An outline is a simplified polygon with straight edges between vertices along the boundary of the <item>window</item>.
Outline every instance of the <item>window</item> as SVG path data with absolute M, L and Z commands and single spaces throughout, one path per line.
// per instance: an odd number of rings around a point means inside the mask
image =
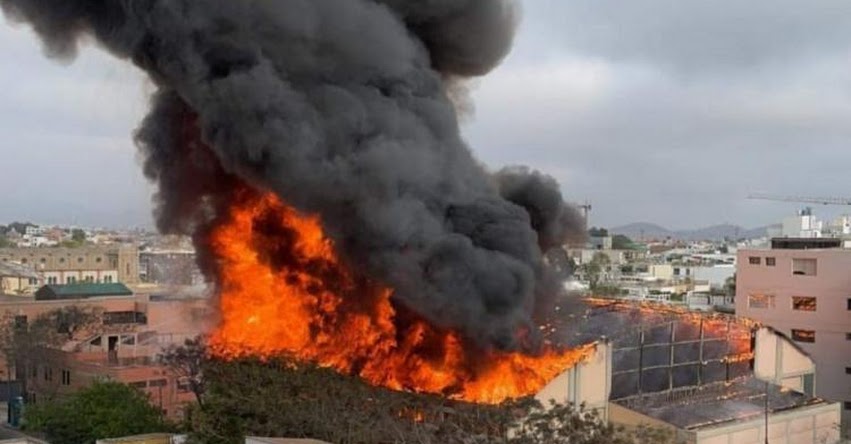
M 105 283 L 112 283 L 113 281 L 113 279 L 111 275 L 107 275 L 106 277 L 105 275 L 103 279 Z
M 849 333 L 846 333 L 846 340 L 851 341 L 851 332 L 847 332 Z
M 52 381 L 52 368 L 48 367 L 44 367 L 44 380 L 47 381 Z
M 103 316 L 103 324 L 106 325 L 131 324 L 147 324 L 147 319 L 145 313 L 130 311 L 117 311 L 113 312 L 105 312 Z
M 761 263 L 761 258 L 759 257 L 749 257 L 749 264 L 754 265 L 760 265 Z
M 84 257 L 78 257 L 77 260 L 78 263 L 82 263 L 84 259 L 82 258 Z
M 37 279 L 35 278 L 29 278 L 28 282 L 29 282 L 30 285 L 36 285 L 37 283 Z
M 847 375 L 851 375 L 851 367 L 845 367 L 845 372 Z
M 22 258 L 21 260 L 21 264 L 26 264 L 28 263 L 28 259 L 26 258 Z
M 809 343 L 815 343 L 815 331 L 811 330 L 804 330 L 794 329 L 791 331 L 792 335 L 792 339 L 798 342 Z
M 67 276 L 66 279 L 66 284 L 72 284 L 76 282 L 76 277 L 71 276 Z
M 775 307 L 775 296 L 767 294 L 759 293 L 753 293 L 748 296 L 748 308 L 767 309 L 771 309 Z
M 811 373 L 803 375 L 803 392 L 810 396 L 814 396 L 814 374 Z
M 62 385 L 66 385 L 66 386 L 70 385 L 71 378 L 70 377 L 70 370 L 62 370 L 62 375 L 61 373 L 62 382 L 61 380 Z
M 851 298 L 850 298 L 848 299 L 847 300 L 847 310 L 851 311 Z
M 46 264 L 46 258 L 42 257 L 41 259 L 40 257 L 40 263 L 44 264 L 45 262 Z
M 176 383 L 178 392 L 189 392 L 191 389 L 189 378 L 185 377 L 182 377 L 178 379 Z
M 65 258 L 59 258 L 59 262 L 62 263 L 66 262 L 65 261 Z
M 768 266 L 772 266 L 770 267 L 776 266 L 776 258 L 774 257 L 766 257 L 765 260 L 765 265 Z
M 128 345 L 135 345 L 136 341 L 136 339 L 134 335 L 122 335 L 120 340 L 121 344 Z
M 793 310 L 800 311 L 809 311 L 813 312 L 816 311 L 816 306 L 817 306 L 815 297 L 792 296 L 792 306 Z
M 96 257 L 95 261 L 96 263 L 100 263 L 102 262 L 102 258 L 100 257 Z
M 33 365 L 30 369 L 30 377 L 34 379 L 38 377 L 38 367 L 37 365 Z
M 90 345 L 100 347 L 102 346 L 102 338 L 103 337 L 99 336 L 90 341 Z
M 800 259 L 796 258 L 792 260 L 792 275 L 817 276 L 817 259 Z
M 160 379 L 158 380 L 152 380 L 148 382 L 148 386 L 151 387 L 163 387 L 167 386 L 167 380 L 165 379 Z
M 843 403 L 845 411 L 846 410 L 851 410 L 851 402 L 847 401 Z
M 128 384 L 129 386 L 134 387 L 139 389 L 143 389 L 147 387 L 147 381 L 139 381 L 137 382 L 132 382 Z

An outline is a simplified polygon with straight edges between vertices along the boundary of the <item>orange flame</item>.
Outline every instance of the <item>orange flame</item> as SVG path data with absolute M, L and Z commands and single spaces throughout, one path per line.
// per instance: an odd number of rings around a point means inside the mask
M 261 196 L 242 194 L 232 207 L 227 221 L 214 229 L 210 237 L 210 246 L 218 262 L 221 322 L 211 339 L 211 350 L 218 357 L 227 359 L 249 356 L 271 357 L 285 355 L 335 369 L 342 373 L 359 376 L 372 384 L 394 389 L 437 394 L 473 402 L 492 403 L 536 393 L 550 381 L 591 353 L 593 345 L 571 350 L 546 349 L 534 356 L 513 352 L 471 350 L 455 332 L 440 330 L 408 314 L 402 313 L 391 302 L 392 291 L 357 277 L 338 258 L 333 244 L 324 234 L 318 217 L 301 215 L 269 193 Z

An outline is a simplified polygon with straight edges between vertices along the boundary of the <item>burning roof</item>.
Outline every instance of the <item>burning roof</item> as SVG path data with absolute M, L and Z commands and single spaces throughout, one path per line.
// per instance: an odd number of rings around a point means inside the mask
M 470 385 L 495 372 L 524 393 L 583 356 L 583 351 L 557 350 L 547 343 L 537 327 L 560 288 L 543 258 L 544 251 L 584 234 L 584 224 L 577 210 L 565 203 L 555 179 L 521 166 L 490 173 L 475 158 L 461 137 L 456 106 L 464 79 L 489 73 L 509 51 L 518 14 L 515 0 L 313 0 L 309 1 L 147 0 L 0 0 L 0 6 L 10 19 L 29 23 L 42 39 L 50 56 L 72 58 L 82 37 L 94 37 L 102 47 L 146 72 L 155 86 L 150 112 L 136 133 L 146 176 L 158 186 L 155 217 L 163 233 L 192 235 L 206 276 L 220 294 L 221 321 L 214 344 L 221 355 L 290 353 L 391 387 L 453 393 L 482 392 Z M 516 392 L 494 393 L 484 397 L 493 400 Z

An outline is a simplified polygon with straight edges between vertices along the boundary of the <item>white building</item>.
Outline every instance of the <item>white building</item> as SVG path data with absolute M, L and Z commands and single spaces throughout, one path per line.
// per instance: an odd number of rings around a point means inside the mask
M 781 237 L 802 238 L 815 238 L 822 237 L 822 233 L 824 226 L 823 222 L 819 220 L 812 212 L 811 208 L 806 208 L 799 212 L 798 215 L 786 218 L 783 220 Z

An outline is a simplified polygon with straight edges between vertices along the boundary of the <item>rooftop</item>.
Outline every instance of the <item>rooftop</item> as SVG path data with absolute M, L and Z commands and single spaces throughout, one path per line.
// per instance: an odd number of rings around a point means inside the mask
M 765 415 L 765 402 L 768 395 L 768 410 L 772 413 L 803 407 L 827 404 L 823 399 L 816 398 L 772 384 L 768 384 L 753 377 L 745 377 L 733 381 L 716 383 L 697 387 L 690 387 L 673 391 L 643 395 L 612 401 L 617 404 L 685 430 L 695 430 L 712 427 L 721 424 L 751 420 Z
M 36 300 L 53 299 L 67 299 L 82 298 L 102 296 L 128 296 L 134 294 L 126 285 L 119 283 L 78 283 L 74 284 L 57 285 L 51 284 L 43 286 L 36 292 Z
M 38 276 L 33 269 L 25 265 L 20 264 L 11 262 L 0 262 L 0 277 L 13 277 L 34 278 L 38 278 Z
M 771 239 L 771 249 L 792 249 L 797 250 L 802 249 L 806 250 L 811 249 L 823 249 L 840 248 L 844 245 L 842 239 L 825 237 L 821 238 L 802 238 L 780 237 Z

